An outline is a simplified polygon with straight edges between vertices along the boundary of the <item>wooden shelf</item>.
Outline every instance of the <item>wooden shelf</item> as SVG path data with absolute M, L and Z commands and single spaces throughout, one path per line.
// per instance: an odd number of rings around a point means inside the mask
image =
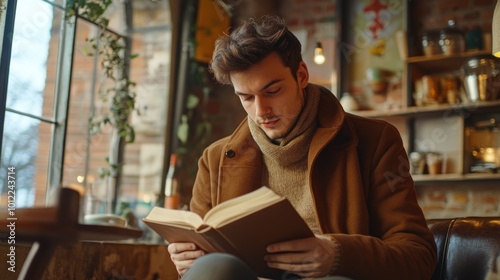
M 469 173 L 467 174 L 450 174 L 428 175 L 412 175 L 413 179 L 418 186 L 419 183 L 438 182 L 466 182 L 479 181 L 500 180 L 500 174 L 486 173 Z
M 452 105 L 447 104 L 433 105 L 417 107 L 409 107 L 398 110 L 394 110 L 382 111 L 374 110 L 358 111 L 352 112 L 353 114 L 365 117 L 376 118 L 399 117 L 408 117 L 410 118 L 420 116 L 426 116 L 443 114 L 447 114 L 447 116 L 458 115 L 465 113 L 476 112 L 474 113 L 489 112 L 493 110 L 497 112 L 500 105 L 500 100 L 496 100 L 494 101 L 481 101 L 473 103 L 464 103 Z
M 419 56 L 409 57 L 406 61 L 406 63 L 414 65 L 418 67 L 422 71 L 426 73 L 438 73 L 445 72 L 455 69 L 453 70 L 461 69 L 466 60 L 474 56 L 479 55 L 491 55 L 491 51 L 487 51 L 483 50 L 478 51 L 476 50 L 453 55 L 449 55 L 439 54 L 431 56 Z

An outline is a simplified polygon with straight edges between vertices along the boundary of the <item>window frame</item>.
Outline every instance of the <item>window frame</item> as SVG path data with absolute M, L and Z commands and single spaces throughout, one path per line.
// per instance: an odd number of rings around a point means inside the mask
M 79 20 L 83 20 L 99 28 L 103 28 L 94 22 L 80 15 L 73 15 L 65 19 L 61 23 L 61 30 L 57 56 L 57 68 L 55 78 L 54 100 L 52 104 L 54 109 L 51 116 L 48 117 L 38 116 L 8 108 L 7 103 L 8 82 L 11 59 L 16 10 L 18 0 L 0 0 L 0 3 L 6 5 L 6 13 L 0 20 L 4 22 L 0 27 L 4 27 L 0 30 L 0 108 L 1 112 L 0 123 L 0 155 L 2 154 L 5 116 L 6 112 L 17 114 L 49 124 L 52 128 L 51 133 L 47 174 L 47 179 L 45 193 L 45 205 L 50 204 L 54 195 L 61 186 L 63 179 L 66 141 L 66 137 L 70 105 L 70 97 L 72 81 L 72 72 L 74 61 L 75 43 Z M 66 7 L 48 0 L 37 0 L 49 5 L 65 14 Z M 105 28 L 104 32 L 109 32 L 114 34 L 123 38 L 126 44 L 130 44 L 130 38 L 126 35 L 119 34 L 109 28 Z M 98 63 L 98 58 L 94 58 L 94 64 Z

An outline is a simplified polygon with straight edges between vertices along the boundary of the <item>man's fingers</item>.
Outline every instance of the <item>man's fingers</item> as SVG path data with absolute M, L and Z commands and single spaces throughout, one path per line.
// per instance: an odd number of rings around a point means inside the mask
M 300 239 L 283 242 L 272 244 L 267 247 L 267 251 L 270 253 L 283 252 L 298 252 L 310 250 L 311 246 L 315 245 L 315 237 L 311 237 L 313 238 Z
M 168 245 L 168 250 L 170 257 L 176 268 L 176 269 L 181 276 L 190 268 L 196 259 L 205 254 L 205 252 L 199 249 L 194 243 L 172 243 Z
M 200 250 L 195 250 L 197 251 L 187 251 L 180 253 L 175 254 L 171 254 L 171 257 L 172 261 L 178 261 L 193 260 L 198 258 L 199 257 L 204 255 L 204 251 Z
M 168 252 L 171 254 L 177 254 L 186 251 L 192 251 L 197 249 L 196 245 L 192 243 L 186 242 L 184 243 L 170 243 L 168 246 Z

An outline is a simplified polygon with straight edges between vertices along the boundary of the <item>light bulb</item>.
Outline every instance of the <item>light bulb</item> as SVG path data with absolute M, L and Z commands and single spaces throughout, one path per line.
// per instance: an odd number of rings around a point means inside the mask
M 326 59 L 323 53 L 323 50 L 321 42 L 317 42 L 316 45 L 314 52 L 314 62 L 317 64 L 322 64 L 324 63 Z
M 83 183 L 85 179 L 86 178 L 82 175 L 78 175 L 77 178 L 77 182 L 79 183 Z

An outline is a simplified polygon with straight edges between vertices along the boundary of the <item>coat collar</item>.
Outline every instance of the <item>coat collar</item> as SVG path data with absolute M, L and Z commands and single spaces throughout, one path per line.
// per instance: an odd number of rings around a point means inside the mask
M 318 113 L 319 126 L 312 141 L 310 149 L 310 154 L 317 154 L 328 142 L 336 146 L 344 147 L 352 144 L 357 146 L 358 140 L 357 135 L 350 119 L 338 100 L 330 91 L 323 87 L 312 84 L 308 86 L 313 86 L 320 87 L 321 94 Z

